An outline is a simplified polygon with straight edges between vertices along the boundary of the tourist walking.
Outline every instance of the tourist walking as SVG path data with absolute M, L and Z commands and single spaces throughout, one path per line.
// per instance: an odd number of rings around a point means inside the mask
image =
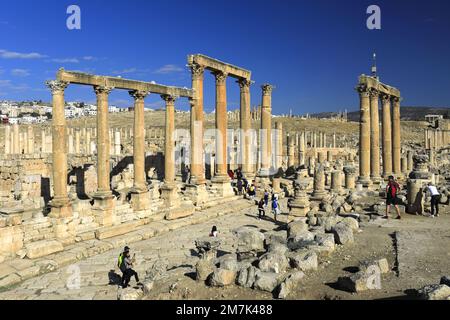
M 262 197 L 258 203 L 258 218 L 260 221 L 262 217 L 265 217 L 265 202 L 263 198 Z
M 427 187 L 428 191 L 430 192 L 431 198 L 431 213 L 430 217 L 438 217 L 439 215 L 439 207 L 438 207 L 440 199 L 440 194 L 435 186 L 430 182 Z
M 274 220 L 277 221 L 277 215 L 281 213 L 281 209 L 278 201 L 278 197 L 279 196 L 275 195 L 272 201 L 272 212 L 274 216 Z
M 132 268 L 135 261 L 135 253 L 131 259 L 130 252 L 130 248 L 126 245 L 123 251 L 119 256 L 118 266 L 121 271 L 123 275 L 121 284 L 123 288 L 127 288 L 132 276 L 134 276 L 136 281 L 138 285 L 140 285 L 139 278 L 137 272 L 134 270 Z
M 243 183 L 241 179 L 238 179 L 237 184 L 238 195 L 242 195 L 243 191 L 242 193 L 243 189 L 242 191 L 243 187 Z
M 391 205 L 395 207 L 397 215 L 397 219 L 401 219 L 401 216 L 398 204 L 400 202 L 397 196 L 400 189 L 400 185 L 396 182 L 393 176 L 389 176 L 389 181 L 386 187 L 386 191 L 387 195 L 386 200 L 386 213 L 384 218 L 387 219 L 389 218 L 389 213 Z

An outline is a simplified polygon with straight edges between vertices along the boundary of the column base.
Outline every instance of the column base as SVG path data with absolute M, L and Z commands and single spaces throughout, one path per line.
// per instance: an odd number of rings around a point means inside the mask
M 309 200 L 307 196 L 303 197 L 297 198 L 293 198 L 295 199 L 290 203 L 289 204 L 290 208 L 289 215 L 291 215 L 297 217 L 305 217 L 310 210 L 310 204 Z
M 313 191 L 313 193 L 310 198 L 311 200 L 320 201 L 324 199 L 326 197 L 327 193 L 325 190 L 320 190 L 322 191 Z
M 370 177 L 365 177 L 359 176 L 357 182 L 358 183 L 362 185 L 363 187 L 368 188 L 372 185 L 372 181 L 371 181 Z
M 189 184 L 190 185 L 186 185 L 186 194 L 191 200 L 195 206 L 201 205 L 207 201 L 209 196 L 207 191 L 206 189 L 206 185 L 204 184 L 199 185 Z
M 71 244 L 75 242 L 75 226 L 72 220 L 73 219 L 61 218 L 53 218 L 52 221 L 54 231 L 56 240 L 57 240 L 63 244 L 63 245 L 67 245 Z
M 97 193 L 94 197 L 94 204 L 92 210 L 94 214 L 95 218 L 97 222 L 101 226 L 112 226 L 114 222 L 115 218 L 114 214 L 115 204 L 115 198 L 112 194 L 108 194 L 105 192 L 101 193 Z
M 72 210 L 72 206 L 70 201 L 69 198 L 55 198 L 50 201 L 50 206 L 51 208 L 49 216 L 52 218 L 63 218 L 72 217 L 73 213 Z
M 225 175 L 217 175 L 212 178 L 211 181 L 215 188 L 217 192 L 217 195 L 221 197 L 230 197 L 235 195 L 235 194 L 231 185 L 231 182 L 229 177 Z
M 192 185 L 197 185 L 195 186 L 201 185 L 205 185 L 206 183 L 206 179 L 203 177 L 191 176 L 190 179 L 189 183 L 187 184 Z
M 164 201 L 164 206 L 167 208 L 174 208 L 179 206 L 180 205 L 180 201 L 176 184 L 164 184 L 161 188 L 161 197 Z
M 133 208 L 134 211 L 141 211 L 150 209 L 151 204 L 150 197 L 150 193 L 147 191 L 132 191 L 131 194 L 131 204 Z
M 383 180 L 381 176 L 371 176 L 371 180 L 373 184 L 377 184 L 377 185 L 381 184 L 381 183 Z

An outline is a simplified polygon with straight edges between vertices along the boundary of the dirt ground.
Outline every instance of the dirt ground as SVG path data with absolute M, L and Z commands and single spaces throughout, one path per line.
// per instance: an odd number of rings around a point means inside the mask
M 329 257 L 319 260 L 319 270 L 307 272 L 300 285 L 288 299 L 306 300 L 363 300 L 386 299 L 416 299 L 416 290 L 426 285 L 439 283 L 441 276 L 450 274 L 450 207 L 442 207 L 440 217 L 435 219 L 423 216 L 404 214 L 402 220 L 391 219 L 387 220 L 377 218 L 369 222 L 360 224 L 361 232 L 355 234 L 355 241 L 353 245 L 339 246 Z M 233 285 L 225 288 L 212 288 L 194 280 L 194 269 L 190 266 L 181 266 L 170 271 L 170 275 L 165 279 L 154 284 L 154 291 L 145 299 L 163 299 L 240 300 L 244 299 L 255 300 L 275 298 L 272 294 Z M 357 270 L 358 262 L 371 258 L 384 258 L 388 260 L 391 270 L 388 274 L 382 275 L 381 284 L 382 288 L 378 290 L 371 290 L 356 294 L 341 290 L 337 284 L 338 277 L 349 275 Z M 402 241 L 397 243 L 396 231 L 400 233 Z

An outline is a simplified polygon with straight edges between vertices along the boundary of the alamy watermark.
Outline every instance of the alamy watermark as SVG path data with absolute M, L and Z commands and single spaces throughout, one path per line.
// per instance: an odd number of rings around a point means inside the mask
M 66 12 L 69 16 L 66 21 L 66 25 L 69 30 L 80 30 L 81 28 L 81 10 L 79 6 L 77 5 L 70 5 L 69 7 L 68 5 Z
M 366 25 L 369 30 L 380 30 L 381 28 L 381 10 L 379 6 L 377 5 L 370 5 L 367 9 L 366 13 L 371 15 L 367 18 Z

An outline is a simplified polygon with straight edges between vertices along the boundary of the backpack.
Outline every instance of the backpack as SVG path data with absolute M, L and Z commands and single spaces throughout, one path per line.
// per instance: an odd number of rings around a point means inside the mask
M 388 193 L 393 197 L 395 197 L 397 195 L 398 185 L 399 184 L 393 183 L 391 184 L 389 184 Z
M 273 201 L 272 202 L 272 208 L 275 209 L 278 207 L 278 204 L 276 200 L 275 200 Z
M 118 258 L 118 262 L 117 265 L 120 270 L 122 270 L 123 261 L 124 261 L 123 253 L 121 253 Z

